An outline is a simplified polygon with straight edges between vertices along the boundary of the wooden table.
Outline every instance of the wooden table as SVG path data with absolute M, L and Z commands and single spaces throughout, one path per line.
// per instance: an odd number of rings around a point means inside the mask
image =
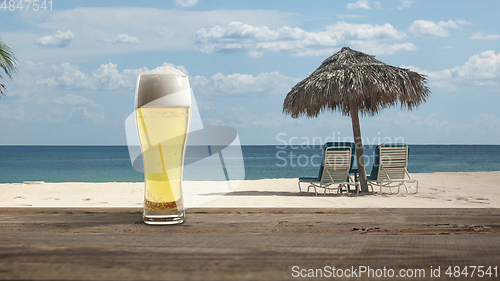
M 188 210 L 186 223 L 174 226 L 149 226 L 141 223 L 141 209 L 112 208 L 100 209 L 76 208 L 0 208 L 0 279 L 63 280 L 301 280 L 291 276 L 301 269 L 314 269 L 334 266 L 341 269 L 363 266 L 375 269 L 424 269 L 427 278 L 407 278 L 403 280 L 427 280 L 431 270 L 441 266 L 441 280 L 446 280 L 445 269 L 449 266 L 500 266 L 500 209 L 269 209 L 208 208 Z M 451 280 L 475 280 L 470 278 L 460 277 Z M 371 280 L 365 276 L 350 280 Z

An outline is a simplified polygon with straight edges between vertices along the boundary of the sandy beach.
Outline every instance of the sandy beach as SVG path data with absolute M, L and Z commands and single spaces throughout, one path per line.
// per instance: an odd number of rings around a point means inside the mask
M 399 194 L 390 194 L 389 189 L 383 189 L 381 194 L 375 189 L 377 195 L 363 194 L 356 198 L 343 195 L 331 194 L 323 195 L 323 190 L 318 190 L 320 196 L 315 196 L 313 189 L 308 193 L 298 193 L 297 179 L 278 179 L 246 180 L 239 182 L 233 182 L 231 187 L 225 182 L 186 181 L 183 186 L 186 207 L 221 208 L 500 208 L 500 171 L 495 172 L 427 173 L 412 174 L 412 177 L 419 180 L 419 189 L 417 195 L 413 184 L 408 193 L 402 188 Z M 144 183 L 84 183 L 71 182 L 67 183 L 32 183 L 0 184 L 0 207 L 142 207 Z M 305 184 L 303 191 L 308 188 Z

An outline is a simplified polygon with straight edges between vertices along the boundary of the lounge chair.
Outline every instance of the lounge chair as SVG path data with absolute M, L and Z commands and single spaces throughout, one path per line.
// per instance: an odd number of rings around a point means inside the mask
M 373 192 L 373 185 L 380 186 L 380 194 L 383 187 L 388 187 L 393 194 L 392 188 L 397 186 L 399 194 L 400 185 L 403 185 L 408 193 L 408 188 L 407 183 L 416 183 L 416 194 L 418 191 L 418 180 L 412 179 L 407 170 L 408 158 L 408 153 L 409 149 L 407 144 L 401 143 L 385 143 L 376 147 L 375 151 L 373 168 L 369 177 L 368 178 L 368 182 L 371 186 Z
M 344 187 L 348 195 L 349 193 L 349 186 L 354 185 L 356 189 L 357 193 L 359 193 L 358 184 L 350 176 L 351 171 L 354 158 L 354 150 L 355 146 L 354 143 L 344 142 L 329 142 L 324 145 L 322 161 L 318 177 L 303 177 L 299 178 L 299 192 L 302 192 L 301 187 L 301 183 L 305 183 L 308 184 L 307 193 L 311 187 L 313 187 L 317 196 L 317 188 L 323 188 L 325 195 L 327 190 L 336 190 L 339 194 Z

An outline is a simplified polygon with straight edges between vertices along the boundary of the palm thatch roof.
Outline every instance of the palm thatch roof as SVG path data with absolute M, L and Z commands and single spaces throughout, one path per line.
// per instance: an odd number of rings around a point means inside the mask
M 392 66 L 378 60 L 373 56 L 344 47 L 340 51 L 323 61 L 320 67 L 308 77 L 295 85 L 284 100 L 283 112 L 296 118 L 304 114 L 310 117 L 314 117 L 324 110 L 329 109 L 333 111 L 338 110 L 344 115 L 349 116 L 353 107 L 358 109 L 361 115 L 372 115 L 377 114 L 379 110 L 399 103 L 410 110 L 425 101 L 430 94 L 430 89 L 425 85 L 427 81 L 426 76 L 406 69 Z

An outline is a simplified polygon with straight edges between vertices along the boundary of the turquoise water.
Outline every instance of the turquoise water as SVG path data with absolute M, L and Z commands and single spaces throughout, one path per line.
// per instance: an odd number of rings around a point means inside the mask
M 17 183 L 25 181 L 64 182 L 138 182 L 143 181 L 143 174 L 133 169 L 129 157 L 127 146 L 0 146 L 0 183 Z M 410 145 L 410 158 L 408 169 L 410 173 L 451 172 L 500 171 L 500 145 Z M 245 170 L 245 179 L 249 180 L 269 178 L 296 178 L 306 176 L 317 176 L 321 159 L 321 148 L 315 148 L 270 146 L 243 146 L 242 151 Z M 184 180 L 217 180 L 201 166 L 199 161 L 185 166 L 184 173 Z M 368 174 L 371 170 L 374 148 L 366 147 L 365 151 Z M 197 157 L 196 150 L 188 147 L 186 157 Z

